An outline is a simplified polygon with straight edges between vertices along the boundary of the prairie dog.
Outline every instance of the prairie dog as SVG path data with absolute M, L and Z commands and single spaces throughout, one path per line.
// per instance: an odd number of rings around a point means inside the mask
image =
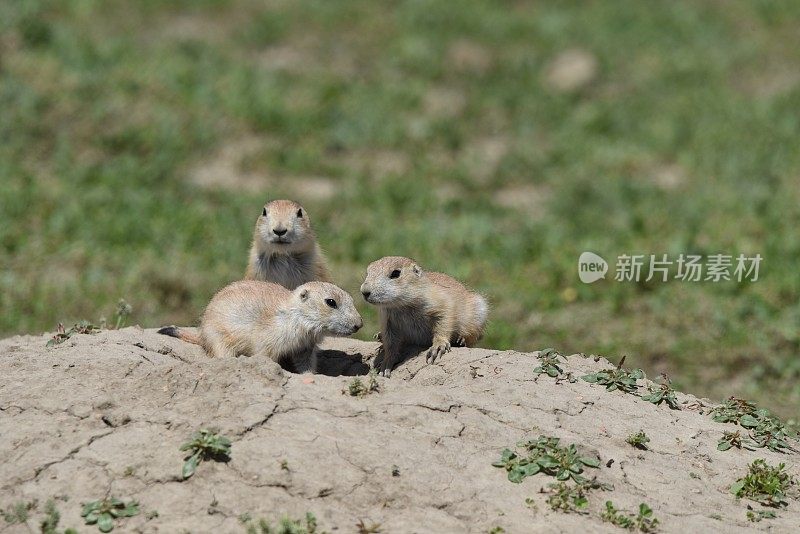
M 275 283 L 291 290 L 307 282 L 314 281 L 331 282 L 326 260 L 313 231 L 306 210 L 296 202 L 289 200 L 273 200 L 265 205 L 256 223 L 245 278 L 249 280 L 258 280 Z
M 324 282 L 308 282 L 291 291 L 277 284 L 258 281 L 239 281 L 226 286 L 214 296 L 204 311 L 197 335 L 175 326 L 162 328 L 157 332 L 201 345 L 211 357 L 248 356 L 265 356 L 277 362 L 287 369 L 294 372 L 316 371 L 317 344 L 325 335 L 348 336 L 359 330 L 363 323 L 350 295 L 335 285 Z
M 379 308 L 380 322 L 380 336 L 384 357 L 378 372 L 388 378 L 393 368 L 398 362 L 404 345 L 430 346 L 425 359 L 430 363 L 450 350 L 451 346 L 473 346 L 482 336 L 488 313 L 488 304 L 482 296 L 469 290 L 459 282 L 447 275 L 440 273 L 423 271 L 414 260 L 403 257 L 384 257 L 370 264 L 367 270 L 367 276 L 360 289 L 365 300 Z

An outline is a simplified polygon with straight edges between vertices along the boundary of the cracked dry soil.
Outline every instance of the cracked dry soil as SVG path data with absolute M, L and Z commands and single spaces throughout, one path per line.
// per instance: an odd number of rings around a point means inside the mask
M 55 499 L 62 516 L 60 526 L 97 533 L 80 518 L 80 503 L 110 495 L 140 501 L 141 514 L 118 522 L 114 532 L 243 532 L 240 514 L 274 519 L 314 512 L 322 531 L 356 533 L 356 522 L 379 523 L 383 533 L 440 533 L 487 532 L 498 525 L 510 533 L 545 532 L 622 532 L 598 519 L 606 499 L 629 511 L 646 501 L 660 520 L 662 532 L 731 532 L 763 530 L 790 532 L 800 524 L 800 503 L 793 501 L 773 519 L 750 524 L 746 518 L 746 501 L 737 501 L 727 489 L 760 456 L 772 464 L 786 462 L 792 474 L 798 477 L 798 455 L 746 450 L 717 451 L 716 442 L 732 425 L 715 423 L 699 405 L 711 403 L 678 393 L 684 409 L 677 411 L 579 380 L 573 383 L 534 376 L 535 354 L 457 347 L 434 365 L 426 365 L 423 357 L 409 359 L 387 380 L 378 378 L 382 391 L 360 398 L 342 394 L 352 377 L 291 375 L 272 362 L 253 358 L 209 359 L 198 347 L 156 334 L 155 330 L 134 328 L 75 336 L 57 347 L 45 348 L 49 336 L 16 336 L 0 342 L 0 506 L 4 509 L 19 501 Z M 601 458 L 601 467 L 588 473 L 614 486 L 614 491 L 589 493 L 589 515 L 552 512 L 541 489 L 554 480 L 541 474 L 514 485 L 503 470 L 491 466 L 504 447 L 541 434 L 555 436 Z M 199 427 L 215 427 L 233 440 L 230 463 L 203 462 L 193 477 L 182 482 L 180 445 Z M 378 344 L 348 339 L 330 339 L 324 344 L 333 373 L 364 371 L 361 359 L 373 354 Z M 577 376 L 609 366 L 607 360 L 570 356 L 564 368 Z M 26 525 L 0 523 L 1 533 L 38 532 L 39 513 L 33 513 Z M 624 439 L 641 428 L 651 437 L 650 451 L 635 450 Z

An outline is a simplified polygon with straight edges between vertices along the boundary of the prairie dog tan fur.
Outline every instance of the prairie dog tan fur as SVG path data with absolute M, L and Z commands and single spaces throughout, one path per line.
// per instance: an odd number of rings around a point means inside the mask
M 363 323 L 350 295 L 335 285 L 324 282 L 308 282 L 291 291 L 277 284 L 258 281 L 239 281 L 226 286 L 215 295 L 206 308 L 197 334 L 175 327 L 164 327 L 158 332 L 200 345 L 212 357 L 244 356 L 265 356 L 277 362 L 289 370 L 297 372 L 316 371 L 316 359 L 317 345 L 325 335 L 348 336 L 360 329 Z
M 303 207 L 291 200 L 273 200 L 265 205 L 256 223 L 245 278 L 249 280 L 258 280 L 275 283 L 291 290 L 307 282 L 314 281 L 331 282 L 326 260 L 313 232 L 307 213 Z
M 445 274 L 423 271 L 413 259 L 402 257 L 384 257 L 368 265 L 366 278 L 361 287 L 362 294 L 367 302 L 379 307 L 380 323 L 380 336 L 384 357 L 379 369 L 380 374 L 389 377 L 393 368 L 399 361 L 403 347 L 407 345 L 430 347 L 425 358 L 430 363 L 450 350 L 451 346 L 473 346 L 482 336 L 488 313 L 488 304 L 482 296 L 469 290 L 456 280 Z

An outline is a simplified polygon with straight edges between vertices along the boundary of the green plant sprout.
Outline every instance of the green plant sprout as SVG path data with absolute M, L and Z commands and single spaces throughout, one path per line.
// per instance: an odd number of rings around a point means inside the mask
M 69 330 L 65 330 L 64 324 L 59 323 L 55 335 L 47 342 L 46 346 L 49 347 L 60 344 L 66 341 L 76 334 L 95 334 L 100 332 L 100 328 L 87 321 L 82 321 L 75 323 Z
M 641 503 L 636 514 L 627 513 L 616 508 L 610 500 L 605 503 L 605 509 L 601 514 L 601 520 L 609 522 L 619 527 L 631 530 L 638 530 L 644 533 L 652 533 L 658 530 L 659 520 L 654 517 L 652 509 L 646 503 Z
M 611 391 L 620 390 L 626 393 L 636 394 L 639 387 L 637 381 L 646 377 L 643 369 L 636 369 L 629 371 L 622 367 L 626 357 L 623 356 L 616 368 L 603 370 L 598 372 L 585 375 L 580 378 L 590 383 L 595 383 L 606 386 L 607 391 Z
M 581 476 L 585 467 L 598 468 L 600 463 L 598 458 L 579 455 L 576 446 L 572 444 L 566 447 L 559 447 L 559 438 L 542 436 L 537 439 L 518 444 L 519 448 L 526 450 L 527 454 L 520 454 L 507 448 L 502 451 L 501 458 L 491 464 L 496 467 L 506 469 L 509 481 L 519 484 L 525 478 L 541 472 L 554 477 L 561 482 L 571 478 L 577 482 L 585 482 L 585 478 Z
M 642 450 L 648 450 L 647 443 L 651 440 L 644 431 L 641 430 L 636 433 L 632 434 L 626 438 L 626 442 L 631 445 L 635 448 Z
M 206 429 L 201 429 L 190 436 L 190 441 L 181 445 L 180 450 L 189 452 L 185 459 L 182 471 L 182 477 L 186 479 L 192 476 L 200 462 L 204 460 L 211 459 L 217 461 L 227 461 L 230 459 L 231 447 L 231 442 L 228 438 L 219 435 L 214 431 Z
M 748 474 L 731 485 L 730 492 L 738 498 L 746 498 L 766 506 L 776 508 L 788 506 L 787 495 L 796 482 L 785 470 L 785 464 L 781 463 L 776 467 L 771 466 L 763 459 L 756 459 L 750 464 Z
M 84 504 L 81 515 L 84 519 L 87 525 L 97 525 L 99 530 L 104 533 L 113 531 L 115 519 L 136 516 L 139 512 L 139 506 L 137 502 L 133 501 L 126 503 L 116 498 L 109 498 L 105 499 L 92 501 Z
M 671 386 L 671 381 L 666 374 L 662 374 L 656 386 L 648 386 L 648 394 L 642 396 L 642 399 L 657 405 L 661 404 L 663 402 L 667 404 L 670 409 L 677 410 L 681 409 L 676 397 L 674 389 Z

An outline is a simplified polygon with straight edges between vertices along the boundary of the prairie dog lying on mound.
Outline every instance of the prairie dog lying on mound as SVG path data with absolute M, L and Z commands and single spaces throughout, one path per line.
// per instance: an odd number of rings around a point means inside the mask
M 226 286 L 215 295 L 206 308 L 197 334 L 173 326 L 162 328 L 157 332 L 202 346 L 209 355 L 214 357 L 247 356 L 265 356 L 279 363 L 288 370 L 298 372 L 310 371 L 315 373 L 317 345 L 325 335 L 348 336 L 359 330 L 363 323 L 350 295 L 335 285 L 324 282 L 309 282 L 291 291 L 277 284 L 258 281 L 239 281 Z
M 331 282 L 326 260 L 313 232 L 307 213 L 303 207 L 291 200 L 273 200 L 265 205 L 256 223 L 245 279 L 276 283 L 291 290 L 306 282 L 315 281 Z
M 430 363 L 450 350 L 451 346 L 473 346 L 482 336 L 488 313 L 488 304 L 482 296 L 469 290 L 459 282 L 447 275 L 440 273 L 423 271 L 413 259 L 402 257 L 384 257 L 369 265 L 366 278 L 360 288 L 365 301 L 378 307 L 380 316 L 380 338 L 383 344 L 384 359 L 379 369 L 380 374 L 389 377 L 393 368 L 399 361 L 402 348 L 406 345 L 429 346 L 426 359 Z

